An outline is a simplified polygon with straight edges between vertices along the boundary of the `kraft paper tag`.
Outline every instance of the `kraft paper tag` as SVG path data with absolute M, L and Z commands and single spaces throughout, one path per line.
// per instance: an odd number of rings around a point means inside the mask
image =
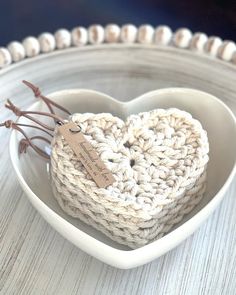
M 74 122 L 70 122 L 62 125 L 57 128 L 61 134 L 65 139 L 71 148 L 78 157 L 81 162 L 87 171 L 93 179 L 99 188 L 105 188 L 115 182 L 115 179 L 112 174 L 107 168 L 104 163 L 101 159 L 92 145 L 88 141 L 83 134 L 78 126 Z

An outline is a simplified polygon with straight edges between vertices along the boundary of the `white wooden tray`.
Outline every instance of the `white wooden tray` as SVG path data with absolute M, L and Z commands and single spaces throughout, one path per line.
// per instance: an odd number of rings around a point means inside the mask
M 143 44 L 139 43 L 127 44 L 122 43 L 110 44 L 91 44 L 81 47 L 72 47 L 61 50 L 57 50 L 47 54 L 42 54 L 10 65 L 0 70 L 0 98 L 2 106 L 6 98 L 11 98 L 20 108 L 27 108 L 34 100 L 27 89 L 21 83 L 22 79 L 28 80 L 40 86 L 42 91 L 46 94 L 60 89 L 77 88 L 89 88 L 104 92 L 123 101 L 129 100 L 147 91 L 165 87 L 180 86 L 194 88 L 208 92 L 220 98 L 236 113 L 236 67 L 233 53 L 230 61 L 226 61 L 206 53 L 179 48 L 171 44 L 167 46 L 162 46 L 154 44 Z M 0 258 L 4 259 L 5 251 L 9 250 L 9 256 L 14 255 L 10 245 L 15 242 L 19 247 L 19 241 L 15 239 L 14 234 L 23 235 L 22 241 L 30 250 L 37 245 L 37 239 L 27 241 L 25 236 L 28 232 L 28 224 L 36 214 L 25 199 L 20 198 L 22 194 L 11 166 L 7 150 L 9 135 L 8 129 L 0 128 L 0 158 L 1 162 L 0 177 L 1 220 L 0 225 L 9 227 L 9 232 L 2 232 L 6 240 L 4 247 L 0 254 Z M 229 266 L 234 251 L 228 246 L 236 239 L 233 230 L 228 235 L 224 234 L 231 228 L 228 223 L 236 224 L 236 214 L 232 211 L 233 197 L 236 187 L 235 181 L 229 193 L 229 199 L 224 202 L 224 210 L 219 220 L 208 221 L 209 230 L 207 233 L 212 240 L 217 239 L 217 235 L 210 230 L 217 224 L 217 232 L 220 237 L 219 244 L 224 241 L 229 252 L 225 256 L 224 263 L 221 267 L 221 272 Z M 201 260 L 208 255 L 201 255 L 197 251 L 197 244 L 188 246 Z M 1 122 L 9 118 L 9 114 L 1 106 L 0 120 Z M 38 233 L 50 230 L 44 225 L 39 228 Z M 222 246 L 218 246 L 213 254 L 217 256 Z M 187 250 L 181 259 L 187 258 Z M 48 237 L 47 246 L 53 238 Z M 59 247 L 62 247 L 63 239 L 61 238 Z M 12 217 L 17 225 L 12 225 Z M 198 243 L 202 239 L 198 238 L 194 243 Z M 215 264 L 211 264 L 213 273 Z M 226 238 L 231 235 L 231 240 L 226 240 Z M 31 267 L 30 272 L 36 272 Z M 224 54 L 220 57 L 227 59 Z M 36 230 L 36 224 L 32 231 Z M 205 271 L 203 263 L 202 271 Z M 233 290 L 230 284 L 229 290 Z M 17 262 L 13 258 L 13 263 Z M 219 286 L 222 281 L 218 281 Z

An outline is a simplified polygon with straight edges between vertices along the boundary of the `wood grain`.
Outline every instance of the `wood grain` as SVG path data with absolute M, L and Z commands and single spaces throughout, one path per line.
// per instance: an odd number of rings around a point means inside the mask
M 160 258 L 144 266 L 129 270 L 121 270 L 110 267 L 89 256 L 68 242 L 52 229 L 31 206 L 21 189 L 12 170 L 7 149 L 9 136 L 9 131 L 1 128 L 0 133 L 0 286 L 0 294 L 97 294 L 141 294 L 182 294 L 217 294 L 236 295 L 236 209 L 236 201 L 235 197 L 236 181 L 232 185 L 221 205 L 211 217 L 201 227 L 198 231 L 178 247 Z M 150 90 L 171 86 L 184 86 L 200 89 L 214 94 L 224 100 L 236 113 L 236 83 L 235 66 L 224 62 L 173 48 L 157 48 L 138 45 L 129 46 L 119 45 L 109 46 L 103 45 L 97 47 L 93 46 L 82 49 L 71 49 L 58 52 L 50 56 L 44 55 L 15 65 L 1 71 L 0 76 L 0 121 L 4 121 L 10 114 L 2 108 L 5 98 L 10 97 L 19 106 L 24 108 L 34 101 L 29 91 L 19 82 L 23 79 L 27 79 L 41 86 L 42 90 L 46 93 L 56 90 L 70 88 L 91 88 L 105 92 L 124 101 Z

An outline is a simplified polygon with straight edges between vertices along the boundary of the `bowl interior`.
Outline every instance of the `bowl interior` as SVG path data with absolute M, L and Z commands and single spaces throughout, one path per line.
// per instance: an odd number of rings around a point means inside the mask
M 128 115 L 158 108 L 166 108 L 175 107 L 190 112 L 194 118 L 198 119 L 202 124 L 204 129 L 207 131 L 210 145 L 210 161 L 208 167 L 208 178 L 207 189 L 203 199 L 197 207 L 189 214 L 185 216 L 181 223 L 175 226 L 172 231 L 177 227 L 186 222 L 212 200 L 217 193 L 223 186 L 235 166 L 236 158 L 236 128 L 235 119 L 231 112 L 221 101 L 210 95 L 200 91 L 182 88 L 168 88 L 147 93 L 129 102 L 125 103 L 120 102 L 102 93 L 84 89 L 66 90 L 53 93 L 49 96 L 54 100 L 68 109 L 73 113 L 78 112 L 91 112 L 96 113 L 105 112 L 109 112 L 125 120 Z M 81 230 L 87 233 L 93 237 L 115 248 L 125 250 L 130 248 L 117 244 L 96 230 L 80 221 L 69 216 L 62 211 L 53 196 L 50 184 L 49 173 L 49 164 L 30 149 L 29 148 L 27 153 L 19 157 L 18 150 L 18 143 L 21 136 L 14 131 L 11 138 L 10 146 L 12 161 L 14 161 L 18 170 L 19 170 L 31 191 L 36 195 L 49 207 L 66 220 Z M 46 111 L 47 109 L 43 103 L 38 102 L 31 106 L 30 110 Z M 35 135 L 35 130 L 28 129 L 26 133 L 30 136 Z M 20 121 L 26 123 L 27 119 L 21 118 Z

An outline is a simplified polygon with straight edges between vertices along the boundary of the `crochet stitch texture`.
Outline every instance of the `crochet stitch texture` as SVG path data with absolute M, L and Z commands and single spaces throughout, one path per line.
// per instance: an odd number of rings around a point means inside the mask
M 157 109 L 135 115 L 130 115 L 125 122 L 109 113 L 91 114 L 93 113 L 73 114 L 70 119 L 81 127 L 82 131 L 86 138 L 93 146 L 117 181 L 105 189 L 97 186 L 63 137 L 56 131 L 52 142 L 51 165 L 51 178 L 54 195 L 62 209 L 68 214 L 92 226 L 119 243 L 127 245 L 132 248 L 138 248 L 161 237 L 166 233 L 199 203 L 204 193 L 206 186 L 206 172 L 209 148 L 207 135 L 200 123 L 187 112 L 172 108 L 167 110 Z

